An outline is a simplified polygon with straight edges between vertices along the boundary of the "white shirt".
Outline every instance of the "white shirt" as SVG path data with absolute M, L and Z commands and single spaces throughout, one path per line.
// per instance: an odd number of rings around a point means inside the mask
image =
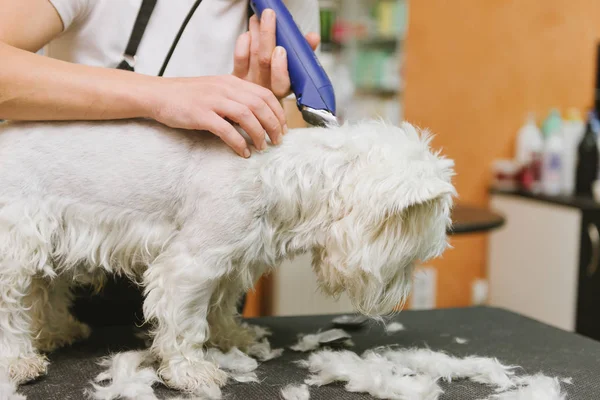
M 57 11 L 64 25 L 64 32 L 46 47 L 46 55 L 53 58 L 81 64 L 114 68 L 121 62 L 142 0 L 49 0 Z M 201 76 L 230 74 L 233 69 L 233 54 L 237 37 L 248 29 L 248 0 L 203 0 L 188 24 L 170 61 L 164 76 Z M 158 0 L 138 49 L 135 71 L 144 74 L 157 75 L 176 35 L 195 0 Z M 319 33 L 319 13 L 318 0 L 285 0 L 286 5 L 303 33 L 314 32 Z

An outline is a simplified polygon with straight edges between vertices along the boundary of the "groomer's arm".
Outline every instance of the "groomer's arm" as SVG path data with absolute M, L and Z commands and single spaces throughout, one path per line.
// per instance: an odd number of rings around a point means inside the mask
M 159 78 L 120 70 L 79 65 L 48 58 L 34 53 L 63 31 L 62 22 L 57 12 L 48 0 L 0 0 L 0 119 L 17 120 L 96 120 L 138 118 L 152 118 L 172 127 L 191 129 L 208 130 L 220 137 L 240 155 L 249 156 L 249 149 L 244 139 L 225 118 L 237 122 L 251 137 L 259 149 L 265 146 L 265 130 L 274 143 L 280 142 L 285 122 L 285 114 L 275 95 L 269 90 L 231 75 L 193 78 Z

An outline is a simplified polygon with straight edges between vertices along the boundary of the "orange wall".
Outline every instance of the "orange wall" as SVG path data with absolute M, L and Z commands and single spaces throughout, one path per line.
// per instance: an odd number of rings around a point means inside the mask
M 516 133 L 529 110 L 543 117 L 553 106 L 565 111 L 569 106 L 584 109 L 591 105 L 593 95 L 596 43 L 600 38 L 600 0 L 409 0 L 409 25 L 404 72 L 406 83 L 404 116 L 408 121 L 430 129 L 437 135 L 433 145 L 455 160 L 457 174 L 455 181 L 461 202 L 486 205 L 490 166 L 493 159 L 512 156 Z M 438 307 L 470 305 L 472 280 L 485 275 L 486 237 L 476 236 L 452 239 L 455 248 L 434 264 L 438 269 Z

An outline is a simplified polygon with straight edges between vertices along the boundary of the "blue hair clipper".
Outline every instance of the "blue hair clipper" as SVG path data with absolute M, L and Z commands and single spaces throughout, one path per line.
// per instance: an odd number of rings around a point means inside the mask
M 336 107 L 335 96 L 332 84 L 314 52 L 295 22 L 290 12 L 281 0 L 250 0 L 251 7 L 259 18 L 265 9 L 272 9 L 276 15 L 276 44 L 286 49 L 288 61 L 288 68 L 291 84 L 291 88 L 297 99 L 297 105 L 302 114 L 304 120 L 311 125 L 326 127 L 340 125 L 336 116 Z

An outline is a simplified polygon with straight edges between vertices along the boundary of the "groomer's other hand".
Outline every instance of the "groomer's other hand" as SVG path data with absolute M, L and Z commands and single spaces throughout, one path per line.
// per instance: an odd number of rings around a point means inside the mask
M 280 99 L 290 94 L 290 80 L 287 61 L 287 55 L 284 47 L 276 47 L 276 16 L 274 10 L 268 9 L 262 13 L 260 21 L 255 14 L 250 20 L 249 31 L 239 36 L 236 45 L 234 56 L 234 75 L 247 81 L 253 82 L 271 90 Z M 316 50 L 320 42 L 320 36 L 315 33 L 310 33 L 305 36 L 311 47 Z
M 277 98 L 270 90 L 232 75 L 187 78 L 161 78 L 153 92 L 158 94 L 154 105 L 152 118 L 170 127 L 210 131 L 219 137 L 240 155 L 247 158 L 251 155 L 245 138 L 227 121 L 238 123 L 251 138 L 257 149 L 262 150 L 266 148 L 265 131 L 274 144 L 280 143 L 285 124 L 285 113 Z

